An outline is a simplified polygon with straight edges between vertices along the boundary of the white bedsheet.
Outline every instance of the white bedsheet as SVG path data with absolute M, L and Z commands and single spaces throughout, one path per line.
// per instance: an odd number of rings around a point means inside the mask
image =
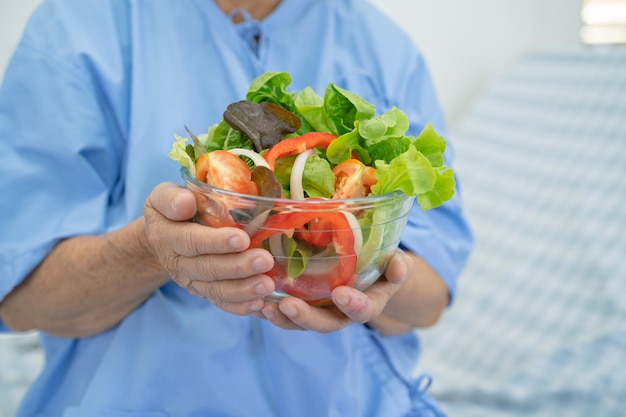
M 0 417 L 14 417 L 18 405 L 25 393 L 27 388 L 39 373 L 43 366 L 43 354 L 40 348 L 36 332 L 29 332 L 20 334 L 0 334 Z

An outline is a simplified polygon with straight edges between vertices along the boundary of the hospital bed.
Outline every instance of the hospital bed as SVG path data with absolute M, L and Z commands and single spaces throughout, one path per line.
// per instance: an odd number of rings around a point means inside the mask
M 430 391 L 451 417 L 621 417 L 626 416 L 626 47 L 591 48 L 526 53 L 482 92 L 452 132 L 462 196 L 477 245 L 460 280 L 457 299 L 435 327 L 420 332 L 424 352 L 417 373 L 428 373 L 434 378 Z

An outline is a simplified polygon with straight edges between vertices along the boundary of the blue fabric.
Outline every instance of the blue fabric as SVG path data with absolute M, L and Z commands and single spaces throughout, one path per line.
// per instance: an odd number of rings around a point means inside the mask
M 2 240 L 0 244 L 0 300 L 22 281 L 60 239 L 81 234 L 98 234 L 117 229 L 142 214 L 144 200 L 158 182 L 180 181 L 179 166 L 167 157 L 175 132 L 184 136 L 184 125 L 199 133 L 220 119 L 226 105 L 243 97 L 251 80 L 265 71 L 290 71 L 295 91 L 310 86 L 320 93 L 332 81 L 365 97 L 382 113 L 394 105 L 408 112 L 415 135 L 428 121 L 445 134 L 443 117 L 424 61 L 407 36 L 365 1 L 284 0 L 267 20 L 236 26 L 210 0 L 49 0 L 37 9 L 9 66 L 0 93 L 0 155 Z M 116 327 L 92 337 L 73 341 L 42 334 L 47 366 L 26 397 L 17 416 L 303 416 L 401 416 L 433 402 L 414 386 L 413 373 L 420 349 L 415 334 L 386 338 L 358 324 L 332 334 L 284 331 L 256 318 L 232 316 L 170 283 L 161 288 Z M 452 292 L 472 241 L 455 200 L 443 208 L 425 213 L 414 211 L 402 245 L 422 255 L 442 276 Z M 259 45 L 248 40 L 258 34 Z M 433 403 L 428 412 L 439 413 Z

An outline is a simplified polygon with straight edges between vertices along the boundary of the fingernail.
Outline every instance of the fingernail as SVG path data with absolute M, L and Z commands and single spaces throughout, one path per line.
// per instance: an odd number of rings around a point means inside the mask
M 270 291 L 270 290 L 265 283 L 260 283 L 255 286 L 255 290 L 258 295 L 267 295 Z
M 255 270 L 259 272 L 264 272 L 270 269 L 271 265 L 266 258 L 262 256 L 258 256 L 253 260 L 252 265 Z
M 267 319 L 272 319 L 274 315 L 273 311 L 270 309 L 263 309 L 262 312 Z
M 335 303 L 339 306 L 347 306 L 350 302 L 350 296 L 347 294 L 343 294 L 343 293 L 335 296 Z
M 176 210 L 179 204 L 180 194 L 177 194 L 172 200 L 171 205 L 174 210 Z
M 264 306 L 264 301 L 261 299 L 257 299 L 259 300 L 254 300 L 250 306 L 250 310 L 255 312 L 258 311 L 262 310 L 262 309 Z
M 296 308 L 293 306 L 286 306 L 281 309 L 282 313 L 291 318 L 292 318 L 296 316 L 298 312 Z
M 402 266 L 403 264 L 402 279 L 399 281 L 401 282 L 405 281 L 408 277 L 410 272 L 410 262 L 412 262 L 412 260 L 407 254 L 403 253 L 403 259 Z
M 229 245 L 233 250 L 237 250 L 238 251 L 244 249 L 243 242 L 243 241 L 240 236 L 236 235 L 237 236 L 232 236 L 228 241 Z
M 403 269 L 401 272 L 401 277 L 399 281 L 398 279 L 398 283 L 401 282 L 405 281 L 408 277 L 409 268 L 406 262 L 402 262 L 404 263 L 402 265 Z

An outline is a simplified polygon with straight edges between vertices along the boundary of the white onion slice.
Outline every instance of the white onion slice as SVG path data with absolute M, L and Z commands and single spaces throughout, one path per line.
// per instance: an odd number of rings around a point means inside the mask
M 290 185 L 291 199 L 301 200 L 305 198 L 304 193 L 302 182 L 304 168 L 308 157 L 315 154 L 315 149 L 310 149 L 300 154 L 296 157 L 291 172 L 290 181 Z
M 282 265 L 286 265 L 287 261 L 282 242 L 282 233 L 278 233 L 269 237 L 268 241 L 269 245 L 269 249 L 275 259 L 275 261 Z
M 357 219 L 352 212 L 342 211 L 346 218 L 352 230 L 354 238 L 354 250 L 357 256 L 359 255 L 362 249 L 363 244 L 363 240 L 362 231 L 359 223 Z
M 325 258 L 321 258 L 311 257 L 308 262 L 303 273 L 314 275 L 325 275 L 330 273 L 336 269 L 339 264 L 339 257 Z
M 250 237 L 254 236 L 263 225 L 268 217 L 271 210 L 267 209 L 260 213 L 245 226 L 244 225 L 243 229 Z
M 242 148 L 234 148 L 227 151 L 238 156 L 245 156 L 251 159 L 256 166 L 263 166 L 269 169 L 270 167 L 266 160 L 259 154 L 254 151 L 248 149 Z

